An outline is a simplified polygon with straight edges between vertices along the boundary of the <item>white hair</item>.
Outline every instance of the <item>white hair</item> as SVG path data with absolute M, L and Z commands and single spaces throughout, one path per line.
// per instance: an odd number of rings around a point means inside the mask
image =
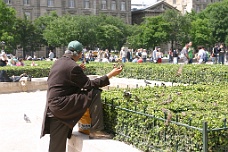
M 72 52 L 71 50 L 67 50 L 66 49 L 65 54 L 68 55 L 78 56 L 78 53 L 76 51 Z

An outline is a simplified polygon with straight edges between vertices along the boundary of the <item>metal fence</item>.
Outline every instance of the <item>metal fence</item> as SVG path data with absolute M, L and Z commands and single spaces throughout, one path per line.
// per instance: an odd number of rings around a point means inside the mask
M 104 105 L 105 127 L 110 131 L 116 134 L 116 139 L 131 144 L 145 152 L 163 151 L 186 152 L 212 152 L 228 152 L 228 145 L 223 144 L 228 142 L 228 131 L 227 122 L 225 118 L 223 121 L 223 128 L 209 129 L 207 122 L 203 122 L 202 128 L 195 127 L 191 125 L 193 119 L 189 119 L 188 124 L 181 123 L 177 115 L 174 122 L 172 118 L 172 120 L 168 120 L 168 116 L 164 112 L 164 117 L 162 118 L 156 117 L 156 111 L 154 111 L 154 115 L 147 114 L 146 107 L 142 110 L 135 108 L 131 109 L 127 106 L 122 107 L 114 102 L 114 100 L 110 101 L 104 100 Z

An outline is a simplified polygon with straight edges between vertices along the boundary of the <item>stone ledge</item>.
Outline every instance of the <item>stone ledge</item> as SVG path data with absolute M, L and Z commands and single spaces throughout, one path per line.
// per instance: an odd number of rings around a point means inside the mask
M 83 134 L 79 132 L 73 132 L 71 139 L 68 140 L 68 152 L 143 152 L 131 146 L 119 141 L 114 140 L 102 139 L 89 139 L 88 135 Z
M 8 93 L 25 92 L 31 92 L 39 90 L 47 90 L 47 77 L 43 77 L 45 78 L 32 78 L 32 80 L 31 82 L 27 81 L 24 82 L 26 83 L 16 82 L 0 82 L 0 94 Z M 121 88 L 128 88 L 145 87 L 146 85 L 143 79 L 139 80 L 130 78 L 131 79 L 125 78 L 120 78 L 114 77 L 110 79 L 110 85 L 102 88 L 105 89 L 109 89 L 118 87 Z M 177 83 L 172 84 L 171 82 L 153 81 L 149 80 L 150 83 L 152 83 L 148 85 L 153 86 L 156 84 L 157 86 L 161 86 L 161 83 L 165 83 L 166 86 L 176 85 L 180 85 Z M 97 75 L 90 75 L 88 76 L 90 79 L 94 79 L 100 76 Z
M 47 90 L 47 79 L 46 77 L 44 78 L 32 78 L 32 81 L 28 81 L 12 82 L 1 82 L 0 85 L 0 94 L 9 93 L 26 92 L 31 92 L 39 90 Z

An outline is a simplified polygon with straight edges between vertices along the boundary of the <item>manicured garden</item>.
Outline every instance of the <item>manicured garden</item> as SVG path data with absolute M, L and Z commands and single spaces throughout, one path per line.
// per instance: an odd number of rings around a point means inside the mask
M 181 65 L 167 64 L 158 64 L 148 63 L 144 64 L 126 63 L 123 71 L 119 77 L 153 80 L 167 82 L 179 83 L 182 85 L 168 86 L 164 85 L 151 87 L 151 86 L 124 89 L 120 88 L 116 88 L 108 90 L 104 90 L 102 94 L 102 99 L 104 103 L 105 121 L 106 128 L 111 132 L 116 134 L 115 139 L 131 144 L 144 151 L 205 151 L 218 151 L 224 152 L 228 151 L 228 129 L 227 125 L 228 105 L 228 92 L 227 88 L 228 80 L 228 70 L 227 66 L 217 65 L 184 65 L 181 73 L 177 73 Z M 1 67 L 7 70 L 10 74 L 15 73 L 21 73 L 25 72 L 36 77 L 47 77 L 51 66 L 53 62 L 39 61 L 38 66 L 12 67 Z M 113 68 L 113 64 L 101 63 L 91 63 L 87 65 L 86 73 L 90 75 L 101 75 L 105 74 Z M 30 65 L 29 60 L 27 64 Z

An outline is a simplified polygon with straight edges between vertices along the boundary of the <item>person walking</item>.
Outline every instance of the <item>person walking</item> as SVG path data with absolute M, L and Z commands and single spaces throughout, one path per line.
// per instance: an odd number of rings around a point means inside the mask
M 101 90 L 98 88 L 106 86 L 110 84 L 109 79 L 121 73 L 123 67 L 114 67 L 110 72 L 103 76 L 97 79 L 91 80 L 87 77 L 83 71 L 85 69 L 85 65 L 82 62 L 80 65 L 76 63 L 80 59 L 82 55 L 82 51 L 83 47 L 81 43 L 77 41 L 71 41 L 68 45 L 68 49 L 66 50 L 64 55 L 56 61 L 54 63 L 49 73 L 47 83 L 48 85 L 46 106 L 44 112 L 43 123 L 41 133 L 41 138 L 46 134 L 50 134 L 49 152 L 65 152 L 66 148 L 66 144 L 67 138 L 70 138 L 72 133 L 73 128 L 81 118 L 89 107 L 91 121 L 91 125 L 89 137 L 90 139 L 113 138 L 113 135 L 109 134 L 104 131 L 103 114 L 101 99 Z
M 188 63 L 191 64 L 193 63 L 194 53 L 194 49 L 192 45 L 192 42 L 189 42 L 188 47 L 189 45 L 188 51 L 188 55 L 189 59 Z
M 205 63 L 206 53 L 203 46 L 199 46 L 198 48 L 199 52 L 198 50 L 198 55 L 197 59 L 199 64 L 201 64 Z
M 50 61 L 53 61 L 54 55 L 53 51 L 51 50 L 50 49 L 49 56 Z
M 123 47 L 122 46 L 120 53 L 120 58 L 121 58 L 123 63 L 125 63 L 127 60 L 127 52 L 125 48 Z
M 189 44 L 186 44 L 185 47 L 184 46 L 181 52 L 181 57 L 183 61 L 184 64 L 188 64 L 189 60 L 188 52 Z
M 174 64 L 178 64 L 178 57 L 179 53 L 177 47 L 176 50 L 173 51 L 173 62 Z
M 173 52 L 171 48 L 170 48 L 168 52 L 168 55 L 169 63 L 172 63 L 173 61 Z
M 218 60 L 218 53 L 219 53 L 218 49 L 219 49 L 217 44 L 213 47 L 211 57 L 212 55 L 212 60 L 213 64 L 217 64 Z
M 219 55 L 219 64 L 220 64 L 224 65 L 225 57 L 225 50 L 223 45 L 222 43 L 218 49 Z
M 152 62 L 157 63 L 157 54 L 156 56 L 157 52 L 157 48 L 156 46 L 152 53 L 152 60 L 151 58 Z

